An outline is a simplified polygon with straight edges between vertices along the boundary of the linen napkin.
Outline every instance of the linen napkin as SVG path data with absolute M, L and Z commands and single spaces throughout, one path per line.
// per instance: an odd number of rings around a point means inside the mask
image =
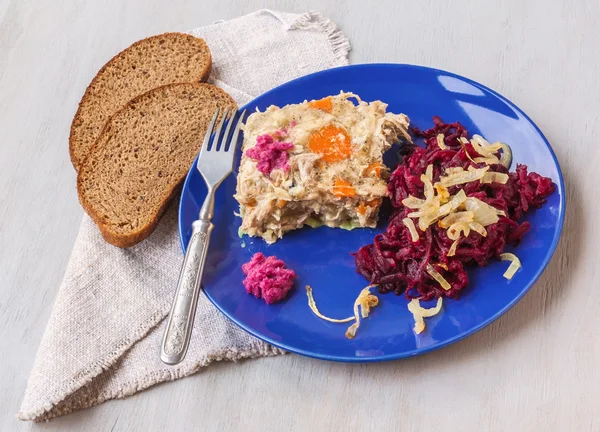
M 193 335 L 186 359 L 178 366 L 167 366 L 159 360 L 160 344 L 183 257 L 177 231 L 177 199 L 152 235 L 137 246 L 125 250 L 114 247 L 104 242 L 96 227 L 86 215 L 83 219 L 68 266 L 35 360 L 18 418 L 24 420 L 41 421 L 99 404 L 107 400 L 125 397 L 158 383 L 187 376 L 217 360 L 235 360 L 281 354 L 280 350 L 258 340 L 241 330 L 216 310 L 202 293 L 199 300 Z M 261 10 L 246 16 L 193 30 L 191 34 L 204 38 L 210 47 L 214 59 L 210 81 L 228 91 L 240 106 L 273 87 L 302 75 L 348 63 L 347 56 L 350 46 L 347 39 L 332 21 L 314 12 L 299 15 L 266 10 Z

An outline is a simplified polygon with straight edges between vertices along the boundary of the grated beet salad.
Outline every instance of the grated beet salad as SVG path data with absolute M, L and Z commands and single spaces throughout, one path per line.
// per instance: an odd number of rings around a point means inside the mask
M 514 173 L 501 164 L 490 164 L 488 172 L 509 174 L 507 183 L 483 183 L 478 180 L 447 188 L 452 196 L 462 189 L 468 197 L 476 198 L 505 213 L 496 223 L 486 226 L 487 237 L 472 231 L 468 236 L 459 239 L 453 256 L 447 256 L 453 242 L 448 236 L 446 231 L 435 223 L 422 232 L 417 242 L 411 241 L 411 233 L 403 221 L 413 210 L 404 206 L 401 202 L 410 195 L 423 199 L 425 186 L 420 178 L 426 171 L 428 165 L 433 164 L 433 180 L 438 180 L 447 168 L 459 167 L 465 169 L 486 167 L 485 163 L 475 163 L 471 160 L 479 156 L 470 143 L 461 143 L 460 137 L 468 138 L 466 129 L 458 122 L 446 124 L 437 116 L 433 118 L 434 127 L 424 131 L 414 128 L 414 134 L 425 139 L 426 148 L 406 144 L 402 149 L 402 160 L 389 179 L 388 190 L 394 210 L 384 233 L 375 236 L 373 243 L 362 247 L 354 254 L 357 272 L 361 274 L 372 284 L 379 284 L 380 293 L 393 292 L 398 295 L 404 293 L 406 297 L 427 300 L 444 296 L 457 298 L 468 283 L 465 265 L 485 266 L 491 258 L 498 258 L 506 244 L 517 245 L 530 226 L 529 222 L 518 222 L 529 209 L 540 207 L 555 190 L 555 186 L 551 180 L 536 173 L 528 173 L 527 166 L 518 164 Z M 426 271 L 427 265 L 433 265 L 450 285 L 450 289 L 446 290 Z M 440 133 L 444 135 L 445 150 L 438 144 L 437 137 Z

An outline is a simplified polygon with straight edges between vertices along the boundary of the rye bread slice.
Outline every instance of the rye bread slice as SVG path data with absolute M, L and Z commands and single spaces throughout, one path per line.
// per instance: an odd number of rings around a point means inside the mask
M 234 100 L 220 88 L 208 84 L 192 83 L 166 85 L 150 91 L 136 98 L 110 118 L 79 171 L 77 181 L 78 196 L 82 206 L 99 228 L 105 240 L 114 245 L 123 248 L 133 246 L 151 234 L 171 199 L 177 191 L 200 148 L 209 123 L 217 108 L 237 108 Z
M 206 81 L 211 70 L 211 56 L 209 48 L 203 39 L 180 33 L 166 33 L 142 40 L 135 43 L 118 54 L 102 67 L 85 91 L 72 123 L 69 140 L 69 150 L 72 163 L 77 171 L 100 134 L 104 125 L 109 118 L 132 99 L 154 88 L 173 83 L 194 82 Z

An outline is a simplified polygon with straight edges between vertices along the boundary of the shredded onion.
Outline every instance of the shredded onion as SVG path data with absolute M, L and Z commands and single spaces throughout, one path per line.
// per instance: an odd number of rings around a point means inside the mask
M 447 256 L 451 257 L 455 255 L 459 240 L 457 239 L 458 240 L 454 240 L 447 254 Z
M 460 137 L 459 142 L 460 142 L 466 156 L 470 161 L 476 163 L 470 155 L 466 147 L 466 144 L 469 144 L 469 140 L 468 139 L 464 137 Z
M 413 209 L 417 209 L 424 205 L 426 201 L 412 196 L 410 196 L 402 200 L 402 204 L 407 207 Z
M 315 302 L 312 292 L 312 288 L 307 285 L 306 288 L 308 299 L 308 303 L 310 308 L 315 315 L 324 320 L 335 323 L 343 323 L 352 321 L 356 318 L 352 317 L 354 316 L 342 319 L 338 319 L 330 318 L 322 314 L 318 309 Z
M 452 213 L 447 216 L 438 223 L 439 227 L 446 229 L 452 225 L 459 222 L 464 222 L 469 223 L 474 221 L 474 213 L 471 211 L 462 211 L 458 212 Z
M 487 232 L 484 226 L 477 222 L 471 222 L 468 224 L 470 229 L 478 233 L 482 236 L 485 237 L 487 236 Z
M 403 223 L 408 229 L 410 233 L 412 242 L 416 242 L 419 241 L 419 235 L 417 231 L 413 221 L 408 217 L 403 219 Z
M 482 201 L 477 198 L 472 197 L 468 197 L 464 202 L 464 206 L 467 211 L 472 211 L 474 214 L 474 220 L 481 224 L 481 225 L 486 226 L 496 223 L 499 219 L 499 215 L 505 216 L 505 213 L 501 210 L 499 210 Z
M 484 175 L 480 181 L 482 182 L 480 183 L 496 183 L 505 184 L 508 182 L 509 178 L 508 174 L 495 172 L 488 172 L 484 174 Z
M 471 181 L 480 180 L 484 175 L 489 168 L 488 166 L 482 168 L 459 172 L 448 175 L 440 178 L 440 183 L 445 186 L 448 187 L 471 182 Z
M 407 216 L 411 218 L 419 218 L 425 216 L 426 216 L 432 213 L 436 213 L 438 209 L 438 207 L 433 203 L 426 202 L 420 207 L 418 211 L 409 213 Z
M 424 232 L 426 231 L 428 227 L 436 222 L 439 218 L 437 211 L 433 211 L 433 212 L 427 214 L 420 217 L 419 220 L 419 229 Z
M 439 183 L 434 187 L 426 176 L 422 174 L 421 179 L 425 185 L 426 201 L 420 200 L 411 196 L 402 201 L 404 205 L 410 208 L 419 204 L 418 210 L 407 215 L 410 218 L 419 218 L 418 226 L 423 232 L 440 218 L 456 210 L 467 198 L 465 193 L 462 189 L 447 202 L 440 206 L 440 204 L 448 199 L 449 195 L 447 188 Z M 435 195 L 434 191 L 438 191 L 438 196 Z M 428 188 L 431 184 L 431 189 Z
M 511 253 L 500 253 L 500 259 L 505 260 L 512 261 L 508 268 L 503 275 L 507 279 L 511 279 L 519 268 L 521 268 L 521 263 L 518 257 Z
M 443 289 L 447 291 L 451 289 L 451 286 L 446 280 L 431 264 L 427 264 L 426 270 L 428 274 L 436 280 L 440 285 Z
M 500 163 L 508 169 L 510 166 L 512 162 L 512 151 L 510 146 L 506 144 L 502 143 L 502 151 L 500 159 Z
M 471 160 L 476 163 L 484 163 L 487 165 L 499 164 L 500 162 L 498 158 L 494 156 L 489 156 L 491 157 L 476 157 L 475 159 Z
M 463 172 L 465 170 L 461 167 L 448 167 L 450 168 L 446 168 L 445 171 L 446 175 L 454 174 Z
M 420 301 L 416 299 L 411 300 L 408 305 L 408 308 L 412 315 L 415 321 L 414 332 L 419 335 L 425 328 L 425 323 L 424 318 L 426 318 L 434 316 L 440 312 L 442 305 L 442 299 L 441 297 L 437 299 L 436 306 L 432 308 L 426 309 L 420 306 Z
M 355 321 L 347 330 L 345 335 L 349 339 L 353 339 L 360 324 L 360 318 L 367 318 L 369 315 L 372 308 L 378 305 L 379 301 L 378 297 L 370 293 L 370 289 L 378 285 L 370 285 L 362 290 L 361 291 L 354 303 L 354 316 L 342 319 L 338 319 L 330 318 L 322 314 L 318 309 L 314 300 L 311 287 L 307 285 L 306 288 L 309 307 L 315 315 L 324 320 L 335 323 L 343 323 Z M 359 312 L 359 305 L 360 307 L 360 315 Z
M 351 339 L 355 337 L 356 332 L 360 325 L 360 318 L 366 318 L 369 316 L 371 308 L 377 306 L 379 301 L 377 297 L 370 293 L 370 289 L 377 285 L 370 285 L 362 290 L 356 300 L 354 304 L 354 318 L 356 322 L 350 326 L 347 330 L 345 334 L 346 338 Z M 359 305 L 360 307 L 360 317 L 359 314 Z
M 429 164 L 426 169 L 425 174 L 427 178 L 431 181 L 433 181 L 433 165 L 431 164 Z
M 418 226 L 421 231 L 425 232 L 429 226 L 444 218 L 437 224 L 441 228 L 448 229 L 447 236 L 454 241 L 452 246 L 446 256 L 454 256 L 461 234 L 467 238 L 472 230 L 486 238 L 487 234 L 485 227 L 498 222 L 500 215 L 505 216 L 504 211 L 495 208 L 477 198 L 467 197 L 464 189 L 460 189 L 454 196 L 450 197 L 448 188 L 459 184 L 466 183 L 479 179 L 483 183 L 497 182 L 503 184 L 507 182 L 509 178 L 507 174 L 495 172 L 488 172 L 489 166 L 478 168 L 471 166 L 466 170 L 460 167 L 445 168 L 445 176 L 440 177 L 440 181 L 432 185 L 433 165 L 429 163 L 425 172 L 420 178 L 424 185 L 425 200 L 410 196 L 402 200 L 402 204 L 417 211 L 409 212 L 403 220 L 403 224 L 408 228 L 413 242 L 417 242 L 420 238 L 414 223 L 410 218 L 418 218 Z M 490 145 L 482 138 L 473 140 L 473 145 L 478 146 L 479 152 L 487 157 L 496 149 L 501 147 L 500 143 Z M 461 137 L 460 142 L 468 142 L 465 138 Z
M 452 240 L 458 240 L 462 232 L 465 238 L 470 234 L 470 228 L 468 223 L 464 222 L 457 222 L 449 227 L 447 231 L 447 236 Z
M 428 213 L 424 215 L 419 218 L 419 222 L 418 224 L 421 231 L 425 232 L 429 226 L 435 223 L 439 218 L 437 211 L 438 210 L 434 210 L 434 211 Z
M 495 157 L 494 153 L 498 152 L 502 147 L 501 143 L 497 143 L 491 144 L 481 136 L 475 133 L 470 141 L 474 148 L 476 152 L 482 156 L 487 157 Z
M 463 189 L 460 189 L 458 193 L 451 198 L 449 202 L 440 207 L 438 211 L 438 217 L 440 217 L 448 214 L 455 210 L 468 199 Z
M 424 189 L 425 201 L 428 202 L 433 200 L 434 196 L 434 189 L 432 183 L 430 179 L 427 175 L 421 175 L 421 180 L 424 184 Z
M 442 185 L 438 182 L 434 183 L 434 187 L 436 191 L 441 203 L 446 203 L 448 200 L 450 196 L 448 189 L 444 186 Z
M 436 138 L 437 139 L 437 143 L 440 149 L 444 150 L 448 149 L 448 147 L 445 143 L 445 138 L 443 134 L 438 134 Z

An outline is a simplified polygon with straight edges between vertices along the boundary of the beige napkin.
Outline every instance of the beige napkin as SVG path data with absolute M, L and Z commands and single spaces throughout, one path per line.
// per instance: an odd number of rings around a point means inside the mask
M 158 383 L 187 376 L 216 360 L 232 360 L 281 354 L 281 351 L 250 336 L 219 313 L 203 295 L 199 300 L 193 336 L 186 359 L 179 366 L 165 366 L 159 359 L 159 346 L 183 257 L 177 232 L 177 206 L 175 202 L 163 218 L 157 229 L 148 239 L 131 249 L 124 250 L 105 244 L 96 227 L 86 215 L 83 220 L 73 251 L 48 324 L 36 357 L 18 418 L 25 420 L 44 420 L 98 404 L 111 399 L 125 397 Z M 204 38 L 210 46 L 213 57 L 212 82 L 224 88 L 242 105 L 271 88 L 299 76 L 348 63 L 349 42 L 333 22 L 317 13 L 299 15 L 262 10 L 243 17 L 194 30 L 191 34 Z

